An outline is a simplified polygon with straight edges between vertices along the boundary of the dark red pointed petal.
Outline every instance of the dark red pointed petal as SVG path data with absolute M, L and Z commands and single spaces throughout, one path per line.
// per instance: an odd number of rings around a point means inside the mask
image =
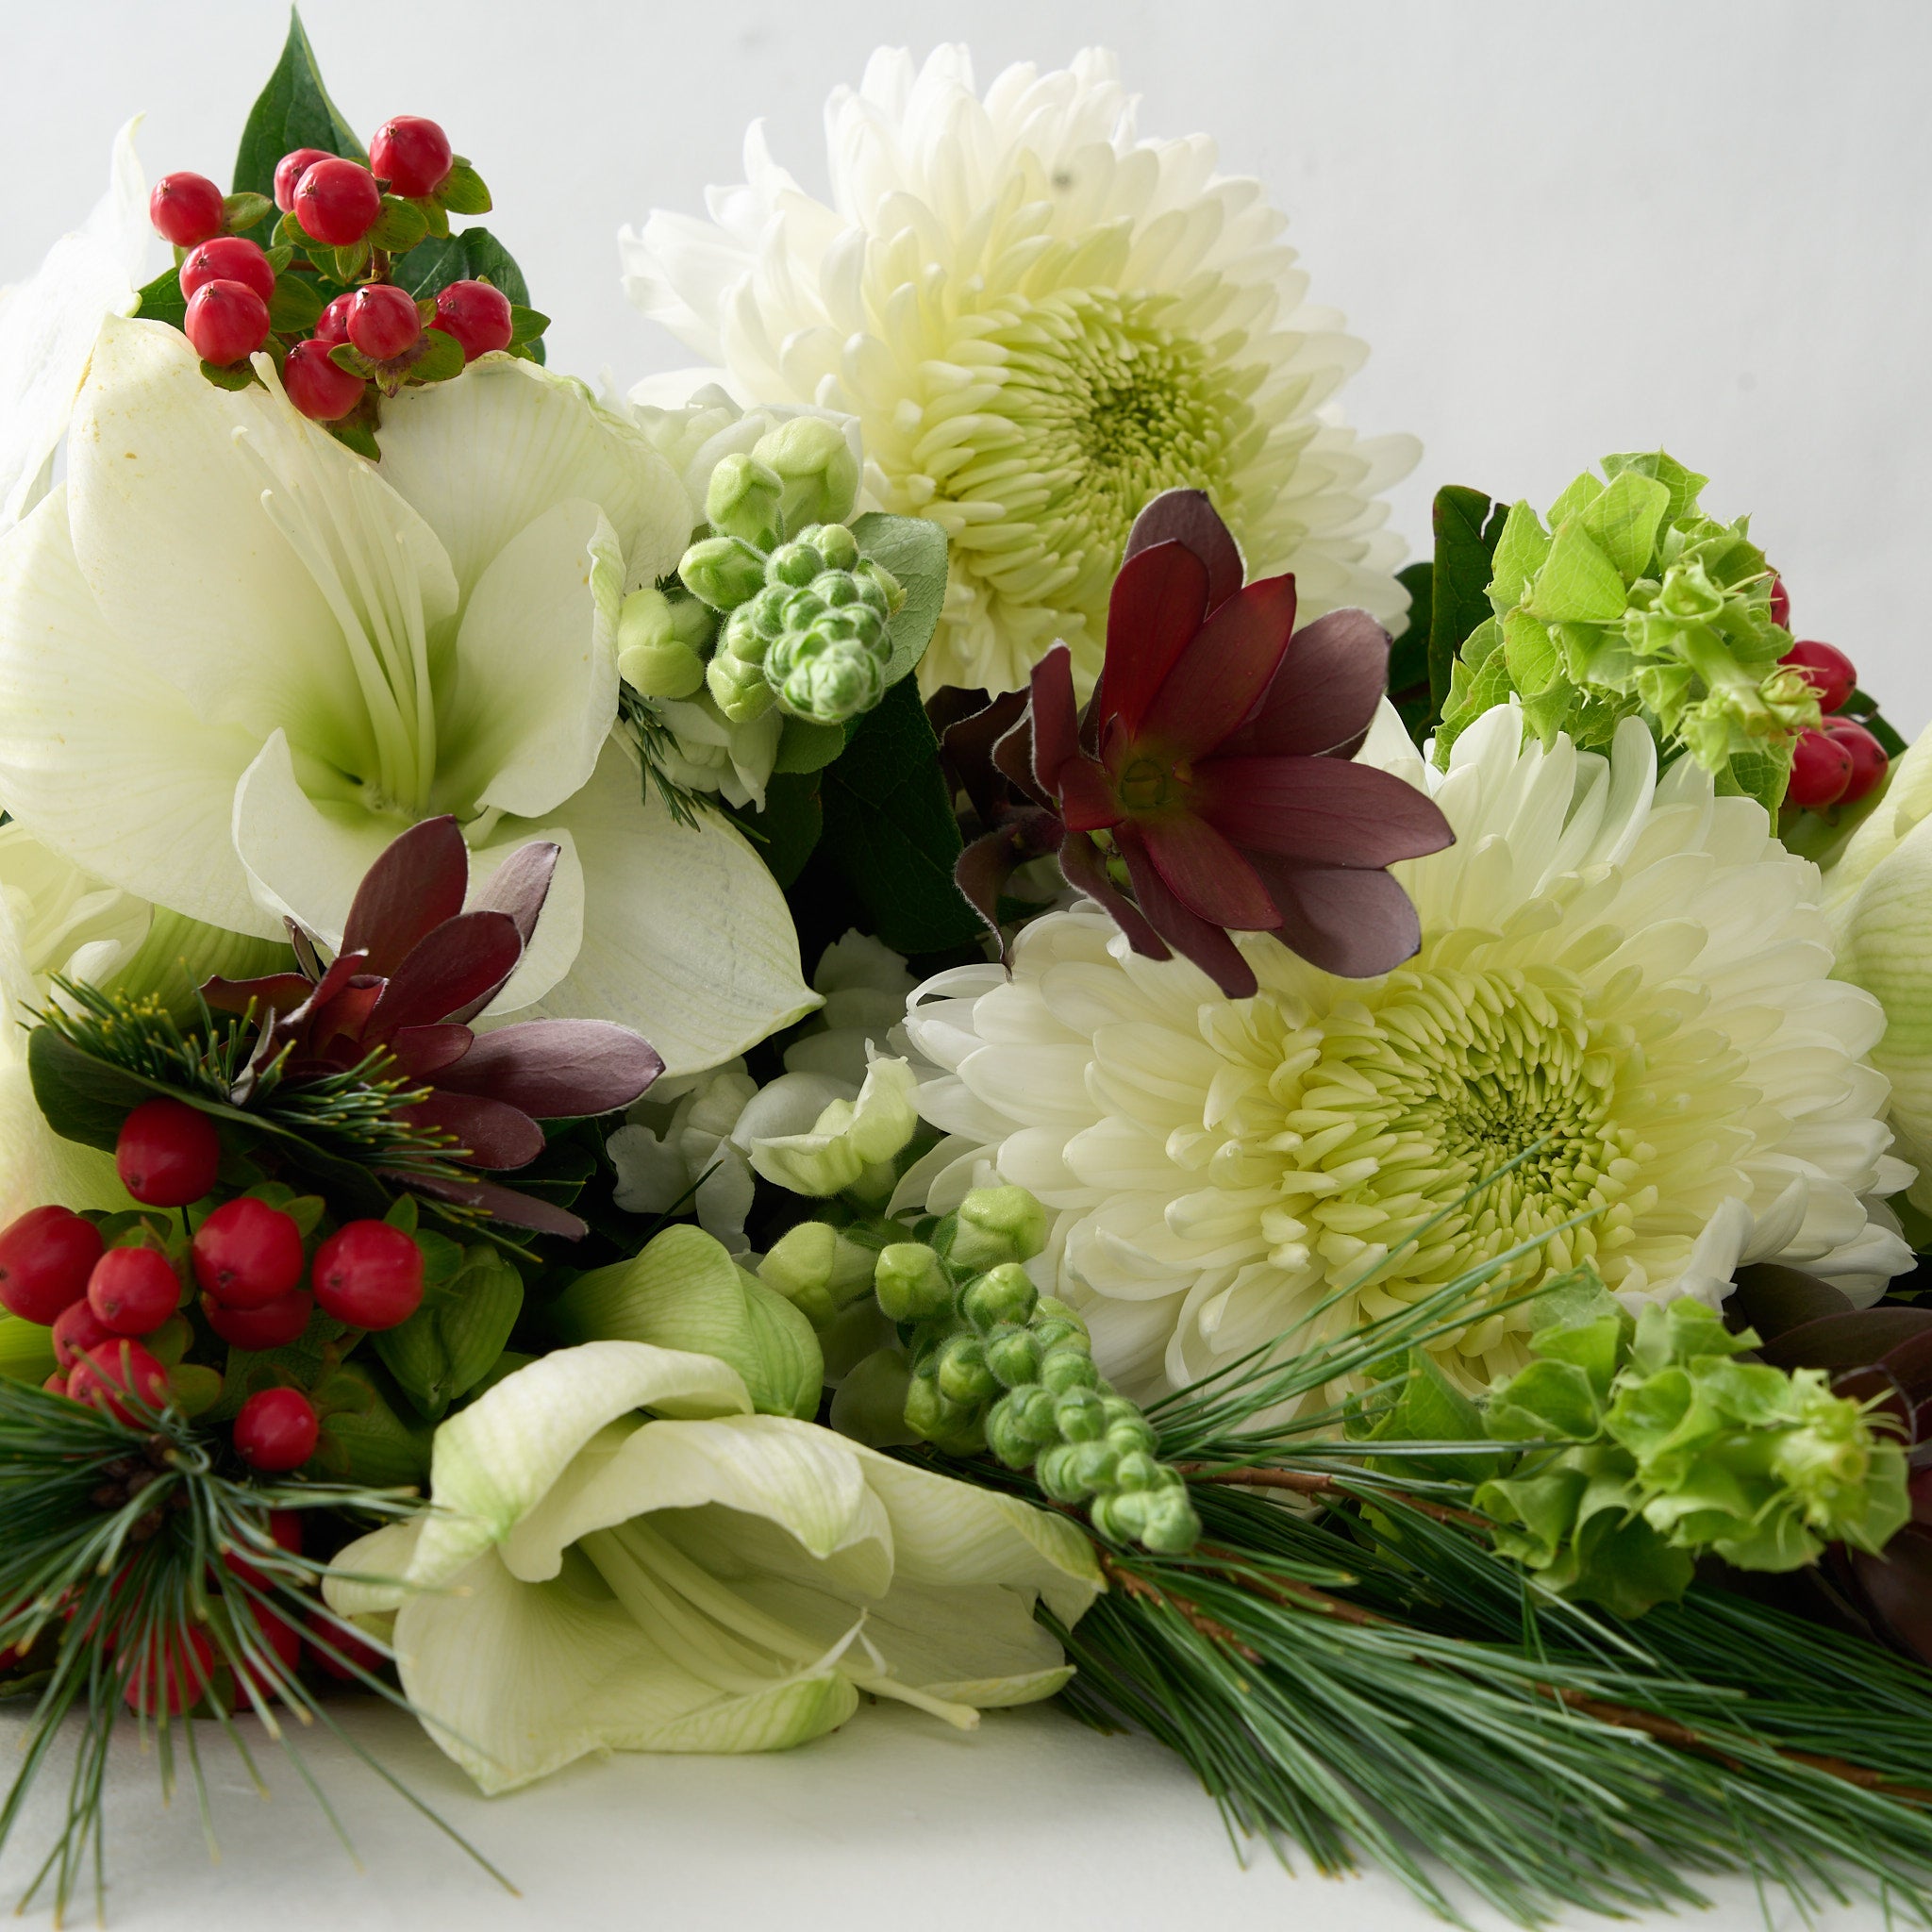
M 1015 814 L 1008 823 L 966 845 L 956 864 L 956 885 L 991 930 L 1000 938 L 1004 955 L 1005 940 L 998 917 L 999 898 L 1015 869 L 1059 847 L 1064 828 L 1057 816 L 1043 809 L 1030 809 Z
M 309 1011 L 293 1016 L 312 1049 L 328 1058 L 352 1063 L 363 1055 L 362 1043 L 385 982 L 358 976 L 325 999 L 319 998 Z
M 542 1129 L 528 1115 L 512 1106 L 492 1098 L 437 1088 L 425 1101 L 402 1110 L 400 1117 L 420 1127 L 439 1128 L 456 1136 L 465 1153 L 452 1153 L 450 1158 L 467 1158 L 477 1166 L 491 1169 L 512 1169 L 525 1166 L 541 1152 L 545 1143 Z
M 1269 890 L 1283 919 L 1274 936 L 1308 963 L 1341 977 L 1367 978 L 1389 972 L 1418 952 L 1422 937 L 1415 908 L 1401 886 L 1383 871 L 1300 866 L 1278 856 L 1250 851 L 1245 856 Z
M 455 817 L 444 815 L 420 822 L 392 841 L 367 872 L 357 892 L 344 927 L 343 951 L 365 951 L 373 973 L 392 975 L 409 952 L 430 930 L 461 911 L 468 879 L 468 853 Z
M 534 841 L 511 854 L 477 891 L 472 911 L 501 911 L 511 918 L 525 945 L 528 945 L 552 883 L 561 848 L 553 841 Z
M 1279 916 L 1264 886 L 1241 852 L 1224 836 L 1198 817 L 1178 812 L 1133 821 L 1148 858 L 1173 894 L 1197 917 L 1216 926 L 1243 930 L 1266 929 L 1279 924 Z
M 1208 571 L 1199 558 L 1178 543 L 1165 542 L 1141 552 L 1125 562 L 1111 591 L 1105 664 L 1105 709 L 1135 736 L 1158 692 L 1199 629 L 1206 612 Z
M 1166 678 L 1135 736 L 1158 742 L 1185 756 L 1199 756 L 1213 750 L 1241 724 L 1268 688 L 1288 649 L 1296 606 L 1292 575 L 1258 580 L 1224 602 L 1205 625 Z
M 271 1011 L 284 1016 L 305 1004 L 315 989 L 303 974 L 291 973 L 236 982 L 214 976 L 200 987 L 201 996 L 213 1010 L 243 1014 L 252 1000 L 257 1019 L 264 1019 Z
M 1024 715 L 1030 697 L 1024 691 L 1004 692 L 991 702 L 971 703 L 970 694 L 948 690 L 936 693 L 927 714 L 940 732 L 942 754 L 950 769 L 956 789 L 964 789 L 983 824 L 992 824 L 1005 789 L 1000 780 L 1009 774 L 995 761 L 995 749 Z M 970 705 L 946 723 L 945 711 L 961 699 Z M 1030 770 L 1025 786 L 1030 791 Z
M 459 1012 L 478 1010 L 506 982 L 523 954 L 523 941 L 512 916 L 498 910 L 475 910 L 446 921 L 418 943 L 390 980 L 371 1020 L 372 1028 L 387 1031 L 444 1022 Z
M 660 1055 L 635 1032 L 610 1023 L 581 1019 L 547 1019 L 512 1024 L 477 1036 L 468 1053 L 438 1080 L 439 1091 L 490 1096 L 540 1120 L 600 1114 L 632 1104 L 664 1070 Z
M 1141 911 L 1112 883 L 1097 846 L 1089 837 L 1069 834 L 1060 849 L 1061 871 L 1069 883 L 1099 904 L 1114 920 L 1137 954 L 1163 961 L 1172 956 L 1169 948 Z
M 1207 974 L 1227 998 L 1250 998 L 1258 988 L 1252 969 L 1224 929 L 1199 918 L 1172 892 L 1141 841 L 1138 826 L 1130 823 L 1121 828 L 1117 836 L 1143 916 L 1167 943 Z
M 1241 557 L 1234 539 L 1204 491 L 1174 489 L 1155 496 L 1137 517 L 1127 539 L 1124 560 L 1163 542 L 1178 542 L 1204 563 L 1208 575 L 1206 607 L 1209 611 L 1241 588 L 1244 575 Z
M 1387 683 L 1390 640 L 1383 628 L 1363 610 L 1348 609 L 1328 613 L 1294 635 L 1275 675 L 1255 709 L 1217 750 L 1221 756 L 1312 756 L 1346 746 L 1350 756 L 1369 728 Z
M 377 1170 L 385 1178 L 397 1183 L 402 1190 L 485 1213 L 503 1224 L 572 1240 L 581 1239 L 588 1231 L 588 1224 L 575 1215 L 553 1204 L 493 1183 L 449 1180 L 396 1170 Z
M 314 938 L 293 919 L 285 917 L 283 922 L 287 930 L 291 946 L 295 955 L 298 970 L 311 981 L 319 981 L 325 970 L 318 953 Z
M 1016 722 L 994 744 L 991 755 L 993 767 L 1022 797 L 1043 808 L 1052 808 L 1054 803 L 1051 793 L 1041 790 L 1035 779 L 1033 770 L 1033 739 L 1030 710 L 1024 710 Z
M 1194 811 L 1238 846 L 1284 855 L 1312 864 L 1375 868 L 1445 848 L 1455 837 L 1439 808 L 1423 793 L 1391 773 L 1337 759 L 1306 758 L 1216 758 L 1195 766 L 1190 798 Z
M 383 1043 L 387 1051 L 395 1058 L 401 1071 L 415 1080 L 425 1080 L 431 1075 L 440 1075 L 459 1061 L 469 1050 L 475 1038 L 468 1025 L 444 1024 L 405 1027 L 388 1037 Z
M 1062 819 L 1071 829 L 1088 831 L 1109 828 L 1119 824 L 1126 816 L 1102 766 L 1078 755 L 1059 767 L 1055 776 Z
M 1050 797 L 1057 795 L 1056 778 L 1060 768 L 1079 756 L 1077 708 L 1074 691 L 1071 652 L 1064 643 L 1056 643 L 1032 670 L 1030 710 L 1034 776 L 1039 791 Z

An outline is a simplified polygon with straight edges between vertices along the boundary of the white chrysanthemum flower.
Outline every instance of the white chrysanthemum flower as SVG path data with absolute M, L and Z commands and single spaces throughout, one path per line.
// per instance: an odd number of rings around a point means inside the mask
M 1190 963 L 1139 958 L 1095 908 L 1049 914 L 1021 934 L 1009 982 L 993 967 L 943 974 L 916 994 L 908 1032 L 942 1074 L 923 1089 L 923 1111 L 952 1137 L 924 1168 L 933 1208 L 992 1175 L 1031 1188 L 1058 1214 L 1051 1255 L 1063 1294 L 1082 1307 L 1105 1371 L 1134 1392 L 1184 1383 L 1284 1331 L 1342 1291 L 1308 1338 L 1413 1300 L 1512 1243 L 1589 1215 L 1541 1251 L 1544 1274 L 1589 1257 L 1629 1303 L 1690 1292 L 1718 1302 L 1740 1260 L 1778 1259 L 1824 1273 L 1861 1302 L 1911 1262 L 1880 1201 L 1911 1177 L 1886 1151 L 1886 1080 L 1863 1061 L 1884 1023 L 1870 995 L 1835 980 L 1816 868 L 1784 852 L 1754 801 L 1713 797 L 1709 779 L 1687 758 L 1657 782 L 1653 741 L 1635 719 L 1620 727 L 1610 758 L 1524 743 L 1516 708 L 1495 709 L 1457 741 L 1447 774 L 1426 771 L 1387 708 L 1362 757 L 1430 787 L 1458 837 L 1452 848 L 1391 869 L 1418 904 L 1424 940 L 1415 958 L 1378 980 L 1324 975 L 1266 936 L 1243 937 L 1261 991 L 1229 1002 Z M 1466 1330 L 1443 1359 L 1467 1387 L 1522 1364 L 1521 1309 Z M 1470 1184 L 1541 1141 L 1542 1150 L 1457 1210 Z M 1414 1249 L 1392 1251 L 1441 1209 L 1451 1211 Z
M 723 371 L 741 397 L 847 410 L 862 424 L 868 490 L 882 508 L 939 521 L 953 544 L 947 609 L 920 672 L 922 685 L 1015 690 L 1055 639 L 1068 641 L 1086 685 L 1101 664 L 1108 593 L 1132 518 L 1154 492 L 1177 485 L 1206 488 L 1243 547 L 1251 576 L 1294 571 L 1306 617 L 1352 604 L 1391 620 L 1407 606 L 1379 493 L 1417 460 L 1412 438 L 1359 440 L 1334 416 L 1330 398 L 1364 355 L 1334 311 L 1314 308 L 1258 181 L 1219 175 L 1210 140 L 1142 141 L 1110 54 L 1083 52 L 1066 72 L 1010 67 L 978 98 L 964 48 L 941 47 L 918 69 L 903 50 L 875 53 L 858 92 L 841 88 L 827 105 L 831 205 L 812 199 L 769 156 L 759 125 L 746 139 L 746 184 L 709 194 L 709 222 L 658 212 L 620 241 L 632 300 Z

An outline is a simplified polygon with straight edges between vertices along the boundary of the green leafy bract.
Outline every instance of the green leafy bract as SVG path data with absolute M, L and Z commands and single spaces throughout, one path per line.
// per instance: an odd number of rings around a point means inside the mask
M 1666 756 L 1684 750 L 1714 775 L 1720 792 L 1754 797 L 1775 814 L 1789 780 L 1791 748 L 1800 731 L 1820 724 L 1815 691 L 1797 672 L 1779 667 L 1792 638 L 1770 617 L 1771 571 L 1742 519 L 1721 525 L 1697 506 L 1705 479 L 1660 452 L 1607 456 L 1603 479 L 1585 472 L 1551 506 L 1546 524 L 1523 501 L 1511 508 L 1494 542 L 1487 616 L 1459 641 L 1437 740 L 1438 760 L 1477 716 L 1514 696 L 1522 705 L 1526 727 L 1547 745 L 1560 730 L 1585 749 L 1607 745 L 1623 717 L 1641 714 L 1651 724 Z M 1441 497 L 1436 608 L 1438 641 L 1449 618 L 1443 600 Z
M 886 626 L 892 650 L 884 675 L 889 685 L 909 675 L 921 660 L 935 631 L 943 605 L 947 581 L 947 545 L 944 531 L 930 520 L 870 512 L 855 520 L 851 526 L 862 556 L 885 566 L 906 594 L 904 602 Z
M 280 61 L 250 112 L 244 127 L 235 165 L 234 192 L 272 197 L 275 166 L 288 154 L 304 147 L 315 148 L 366 164 L 368 158 L 354 131 L 329 97 L 298 12 L 291 9 L 290 29 Z

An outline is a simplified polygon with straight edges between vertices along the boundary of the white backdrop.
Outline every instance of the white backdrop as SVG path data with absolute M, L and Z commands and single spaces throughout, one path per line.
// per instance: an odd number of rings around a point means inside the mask
M 1315 300 L 1341 308 L 1374 353 L 1343 399 L 1364 429 L 1418 432 L 1426 455 L 1394 499 L 1395 527 L 1425 546 L 1429 492 L 1451 480 L 1542 502 L 1606 450 L 1662 444 L 1714 478 L 1707 502 L 1725 515 L 1746 508 L 1792 591 L 1796 627 L 1846 648 L 1908 730 L 1932 718 L 1932 672 L 1915 579 L 1932 506 L 1929 449 L 1932 143 L 1922 108 L 1932 13 L 1920 0 L 309 0 L 304 11 L 337 101 L 364 133 L 398 110 L 437 116 L 495 187 L 493 225 L 525 265 L 560 367 L 630 377 L 691 359 L 626 308 L 616 285 L 615 229 L 658 205 L 696 210 L 706 183 L 736 179 L 744 123 L 767 116 L 777 154 L 810 187 L 824 185 L 819 108 L 832 84 L 857 79 L 873 44 L 969 37 L 983 76 L 1017 58 L 1054 64 L 1096 40 L 1123 51 L 1147 132 L 1217 135 L 1226 168 L 1265 179 L 1313 276 Z M 0 0 L 0 282 L 23 275 L 100 192 L 113 128 L 144 107 L 142 155 L 151 175 L 189 166 L 225 179 L 244 109 L 276 56 L 285 13 L 273 0 Z

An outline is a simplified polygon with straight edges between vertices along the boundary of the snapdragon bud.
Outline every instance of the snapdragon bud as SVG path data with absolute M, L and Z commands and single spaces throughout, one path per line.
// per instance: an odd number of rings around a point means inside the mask
M 871 1251 L 851 1241 L 826 1222 L 806 1221 L 787 1232 L 766 1255 L 757 1270 L 759 1279 L 799 1307 L 818 1329 L 825 1327 L 853 1302 L 871 1290 L 874 1257 Z
M 798 417 L 765 434 L 753 448 L 752 456 L 782 480 L 781 522 L 786 530 L 796 530 L 812 524 L 842 524 L 856 504 L 860 468 L 841 427 L 820 417 Z
M 948 1253 L 955 1265 L 967 1270 L 995 1269 L 1004 1263 L 1027 1261 L 1042 1252 L 1046 1244 L 1048 1218 L 1046 1209 L 1027 1190 L 1015 1186 L 971 1190 L 960 1204 Z
M 953 1296 L 953 1286 L 937 1252 L 922 1242 L 892 1243 L 880 1251 L 875 1264 L 874 1290 L 882 1310 L 893 1321 L 908 1322 L 928 1319 L 949 1307 Z
M 961 1297 L 961 1313 L 983 1334 L 1001 1324 L 1024 1324 L 1031 1318 L 1038 1300 L 1037 1290 L 1018 1261 L 1008 1261 L 988 1270 L 970 1284 Z M 959 1265 L 958 1244 L 956 1239 L 951 1257 L 956 1267 Z
M 677 700 L 693 694 L 705 682 L 705 665 L 696 651 L 680 638 L 672 602 L 654 587 L 643 587 L 625 598 L 620 613 L 617 640 L 619 675 L 644 696 Z M 695 599 L 686 599 L 686 605 L 700 608 Z
M 754 596 L 764 586 L 766 559 L 756 548 L 734 536 L 704 538 L 689 547 L 679 561 L 678 575 L 685 588 L 717 610 L 732 610 Z
M 760 668 L 732 657 L 721 650 L 706 668 L 706 683 L 711 696 L 725 719 L 734 724 L 749 724 L 763 715 L 775 703 L 775 694 Z
M 707 492 L 706 514 L 715 533 L 742 539 L 761 551 L 769 551 L 779 541 L 784 485 L 779 475 L 753 454 L 738 453 L 725 456 L 713 470 Z

